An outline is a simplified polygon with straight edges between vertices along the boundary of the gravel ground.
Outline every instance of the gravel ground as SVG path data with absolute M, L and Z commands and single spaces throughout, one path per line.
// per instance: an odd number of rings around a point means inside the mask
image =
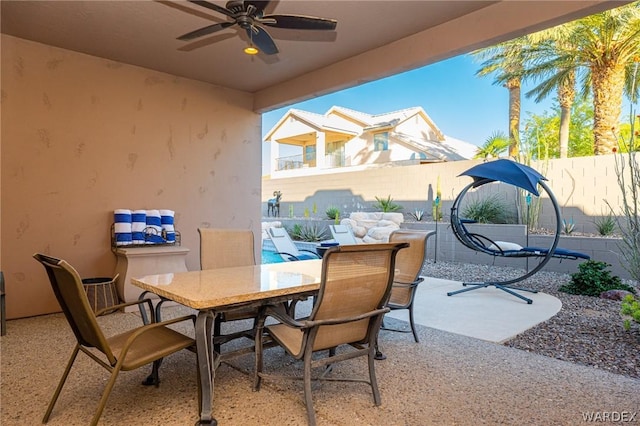
M 586 296 L 577 296 L 558 291 L 559 287 L 570 281 L 570 275 L 541 271 L 518 285 L 524 287 L 534 289 L 557 297 L 562 303 L 562 308 L 557 315 L 504 343 L 504 345 L 562 360 L 595 367 L 617 374 L 640 379 L 640 327 L 636 323 L 629 332 L 624 329 L 620 311 L 621 302 Z M 499 280 L 517 277 L 522 274 L 522 270 L 492 266 L 442 262 L 424 264 L 423 275 L 459 281 L 472 281 Z M 624 282 L 631 285 L 637 284 L 630 281 Z

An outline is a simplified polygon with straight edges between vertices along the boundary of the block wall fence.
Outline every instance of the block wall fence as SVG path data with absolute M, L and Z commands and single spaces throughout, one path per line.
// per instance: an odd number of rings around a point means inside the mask
M 503 266 L 526 267 L 525 259 L 502 259 L 475 252 L 461 245 L 455 238 L 449 224 L 450 208 L 457 195 L 472 179 L 459 174 L 483 161 L 469 160 L 456 162 L 400 166 L 390 166 L 350 172 L 347 168 L 327 170 L 312 176 L 271 179 L 263 178 L 262 196 L 263 220 L 268 220 L 266 203 L 276 190 L 282 192 L 279 220 L 287 226 L 290 220 L 326 219 L 325 212 L 329 206 L 339 207 L 343 218 L 355 211 L 374 211 L 375 197 L 391 197 L 393 201 L 403 206 L 405 221 L 403 228 L 419 228 L 433 230 L 435 226 L 431 213 L 439 179 L 443 219 L 438 224 L 438 253 L 435 252 L 435 238 L 429 240 L 431 257 L 445 261 L 467 262 Z M 560 207 L 563 218 L 574 223 L 576 233 L 598 233 L 594 221 L 608 214 L 610 205 L 616 213 L 620 211 L 621 197 L 617 180 L 615 155 L 550 160 L 531 165 L 543 174 Z M 619 239 L 562 235 L 559 247 L 582 252 L 597 260 L 604 261 L 612 265 L 612 272 L 624 278 L 630 277 L 620 262 Z M 483 227 L 481 232 L 494 239 L 532 246 L 550 247 L 552 238 L 544 235 L 529 235 L 527 244 L 526 226 L 521 225 L 474 225 Z M 556 229 L 552 206 L 547 195 L 543 193 L 541 197 L 541 209 L 538 228 Z M 511 185 L 495 184 L 483 186 L 482 191 L 496 192 L 515 210 L 515 191 Z M 544 270 L 569 273 L 576 272 L 578 261 L 552 259 Z M 417 209 L 424 210 L 425 216 L 422 222 L 417 222 L 409 215 Z M 487 194 L 470 191 L 466 197 L 483 197 Z

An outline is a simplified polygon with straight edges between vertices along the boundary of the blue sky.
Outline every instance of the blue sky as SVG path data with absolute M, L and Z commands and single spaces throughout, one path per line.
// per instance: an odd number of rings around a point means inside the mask
M 508 132 L 508 90 L 493 83 L 493 77 L 476 77 L 475 73 L 481 66 L 469 55 L 461 55 L 432 65 L 296 104 L 263 114 L 262 129 L 264 136 L 291 107 L 322 114 L 335 105 L 349 108 L 371 114 L 378 114 L 420 105 L 446 135 L 463 140 L 476 145 L 482 145 L 488 137 L 496 131 Z M 549 98 L 537 105 L 533 99 L 527 99 L 523 94 L 532 87 L 524 85 L 522 93 L 522 120 L 526 119 L 529 112 L 539 114 L 551 108 L 554 99 Z M 268 174 L 269 144 L 263 142 L 263 174 Z

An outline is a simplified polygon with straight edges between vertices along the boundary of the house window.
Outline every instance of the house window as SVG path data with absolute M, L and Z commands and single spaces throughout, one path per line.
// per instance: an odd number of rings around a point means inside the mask
M 382 133 L 378 133 L 374 134 L 374 151 L 384 151 L 388 150 L 388 142 L 389 136 L 388 132 L 380 132 Z
M 345 166 L 345 141 L 339 141 L 335 142 L 331 142 L 327 143 L 325 164 L 331 167 L 341 167 Z
M 305 164 L 311 167 L 315 167 L 316 165 L 316 145 L 306 145 L 304 148 L 304 164 Z

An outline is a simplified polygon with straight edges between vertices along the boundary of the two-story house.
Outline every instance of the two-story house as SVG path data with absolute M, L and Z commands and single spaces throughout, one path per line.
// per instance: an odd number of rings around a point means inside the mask
M 319 173 L 324 170 L 344 167 L 359 168 L 390 163 L 413 164 L 424 162 L 438 162 L 471 159 L 477 151 L 477 146 L 445 135 L 421 107 L 413 107 L 388 113 L 373 115 L 338 106 L 334 106 L 323 115 L 297 109 L 290 109 L 265 136 L 265 141 L 271 143 L 270 169 L 272 177 L 309 175 Z M 289 155 L 280 154 L 288 149 Z

